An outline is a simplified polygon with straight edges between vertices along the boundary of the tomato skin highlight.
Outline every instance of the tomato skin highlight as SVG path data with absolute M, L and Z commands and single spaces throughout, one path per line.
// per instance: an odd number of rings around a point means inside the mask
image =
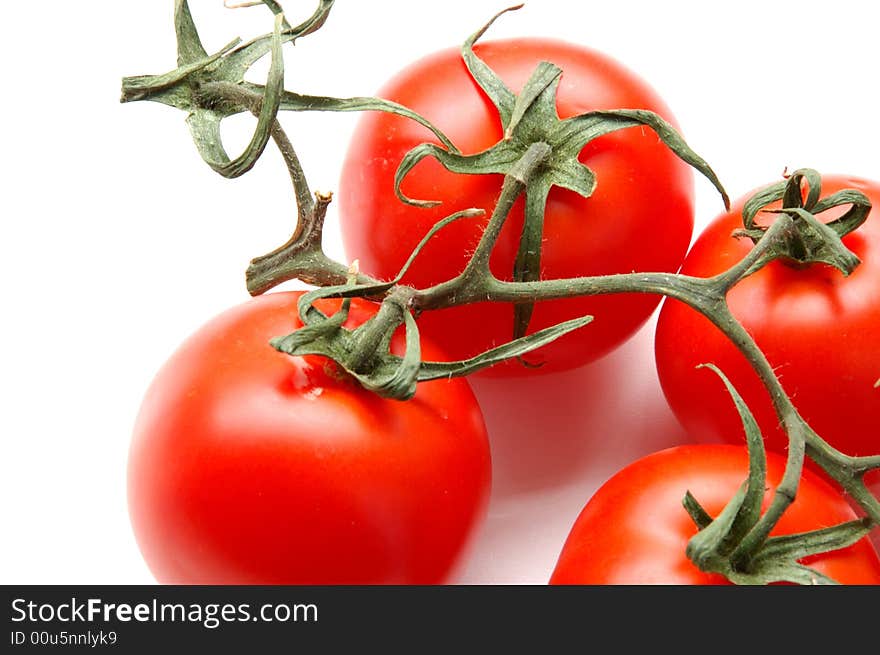
M 381 399 L 339 373 L 332 362 L 322 357 L 292 357 L 274 350 L 267 342 L 300 326 L 296 311 L 297 291 L 263 295 L 225 312 L 203 326 L 180 347 L 159 372 L 146 395 L 135 425 L 128 466 L 128 495 L 132 527 L 146 561 L 159 582 L 175 584 L 433 584 L 447 580 L 487 507 L 491 472 L 488 443 L 481 413 L 467 383 L 461 379 L 420 384 L 414 399 L 404 402 Z M 375 305 L 355 300 L 348 325 L 358 325 L 374 311 Z M 332 312 L 338 301 L 316 303 L 326 312 Z M 439 354 L 429 342 L 422 343 L 427 356 Z
M 727 297 L 732 312 L 754 339 L 778 374 L 780 382 L 805 420 L 830 444 L 850 455 L 880 454 L 880 389 L 874 386 L 880 375 L 880 260 L 880 182 L 838 175 L 823 176 L 822 195 L 827 195 L 844 188 L 856 188 L 868 196 L 875 207 L 863 225 L 842 240 L 862 261 L 848 278 L 829 266 L 816 264 L 801 269 L 777 261 L 739 283 Z M 666 301 L 660 313 L 656 332 L 655 349 L 658 374 L 666 399 L 686 431 L 695 441 L 743 443 L 744 435 L 739 418 L 721 382 L 705 378 L 710 372 L 694 369 L 699 363 L 713 362 L 729 377 L 756 417 L 769 449 L 784 452 L 788 442 L 773 410 L 769 395 L 748 363 L 723 334 L 700 315 L 677 301 Z M 751 250 L 752 241 L 729 236 L 741 223 L 742 199 L 734 208 L 711 223 L 698 238 L 683 264 L 682 273 L 704 277 L 722 272 Z
M 595 172 L 598 186 L 589 200 L 562 188 L 551 189 L 545 219 L 541 278 L 548 279 L 638 271 L 675 271 L 679 266 L 690 242 L 693 226 L 693 177 L 691 171 L 647 128 L 634 128 L 601 137 L 584 147 L 580 159 Z M 464 268 L 495 205 L 503 181 L 499 175 L 465 175 L 450 173 L 433 160 L 419 162 L 400 187 L 411 198 L 444 201 L 435 208 L 409 207 L 396 198 L 393 191 L 394 174 L 405 153 L 422 142 L 438 142 L 428 130 L 407 119 L 379 112 L 363 115 L 356 129 L 344 164 L 339 191 L 343 240 L 347 257 L 360 260 L 362 270 L 385 280 L 394 276 L 419 240 L 438 220 L 456 211 L 476 206 L 488 212 L 486 218 L 462 220 L 445 228 L 427 245 L 404 280 L 420 289 L 452 278 Z M 475 50 L 511 89 L 518 92 L 541 60 L 551 61 L 563 69 L 556 106 L 562 118 L 600 109 L 641 108 L 652 110 L 675 124 L 669 108 L 642 80 L 610 58 L 581 46 L 547 39 L 525 38 L 477 43 Z M 465 153 L 481 152 L 501 139 L 502 129 L 496 110 L 469 75 L 456 48 L 429 55 L 398 74 L 377 95 L 404 104 L 430 119 Z M 549 301 L 537 304 L 530 325 L 530 333 L 578 316 L 595 315 L 590 327 L 570 334 L 526 357 L 529 362 L 544 364 L 536 369 L 512 362 L 488 368 L 487 375 L 527 375 L 574 368 L 600 357 L 631 336 L 647 319 L 660 300 L 653 295 L 620 294 Z M 510 340 L 513 327 L 512 306 L 499 303 L 482 303 L 428 312 L 419 317 L 420 329 L 438 343 L 452 359 L 466 358 Z M 505 225 L 491 260 L 491 269 L 498 278 L 510 280 L 524 217 L 521 197 Z
M 611 585 L 616 584 L 712 585 L 729 583 L 722 575 L 701 572 L 685 555 L 687 541 L 697 532 L 697 528 L 681 504 L 685 494 L 689 490 L 711 516 L 717 516 L 745 479 L 748 472 L 748 455 L 745 447 L 719 444 L 690 444 L 664 450 L 640 459 L 615 474 L 593 495 L 578 517 L 566 541 L 550 580 L 551 584 Z M 796 499 L 773 530 L 774 535 L 793 534 L 830 526 L 857 518 L 844 497 L 817 475 L 807 470 L 802 478 Z M 844 584 L 880 584 L 880 559 L 868 540 L 863 539 L 848 548 L 804 559 L 803 563 Z M 768 487 L 764 502 L 765 510 L 784 471 L 785 460 L 777 453 L 768 453 Z

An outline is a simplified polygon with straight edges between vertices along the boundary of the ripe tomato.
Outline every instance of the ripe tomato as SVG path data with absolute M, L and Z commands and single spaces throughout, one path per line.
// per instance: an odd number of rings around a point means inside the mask
M 728 583 L 724 576 L 702 573 L 685 555 L 686 543 L 698 530 L 682 506 L 684 495 L 689 490 L 711 516 L 717 516 L 748 475 L 748 456 L 745 447 L 714 444 L 692 444 L 667 449 L 640 459 L 618 472 L 599 489 L 580 513 L 565 543 L 551 578 L 551 584 L 676 584 L 703 585 Z M 796 499 L 776 526 L 773 535 L 793 534 L 838 524 L 855 518 L 855 514 L 842 496 L 823 480 L 805 470 Z M 865 538 L 850 547 L 805 559 L 803 563 L 844 584 L 880 584 L 880 558 Z M 782 475 L 785 463 L 780 454 L 768 453 L 767 472 L 768 489 L 765 495 L 765 507 Z
M 203 326 L 165 364 L 150 387 L 136 422 L 128 469 L 129 506 L 134 532 L 148 565 L 160 582 L 183 584 L 321 584 L 438 583 L 446 580 L 486 507 L 490 482 L 490 458 L 482 416 L 467 383 L 461 379 L 421 383 L 413 400 L 402 402 L 383 399 L 364 390 L 322 357 L 291 357 L 274 350 L 267 341 L 299 327 L 296 308 L 299 291 L 265 295 L 229 310 Z M 367 302 L 353 303 L 349 325 L 361 323 L 373 310 Z M 338 308 L 338 301 L 324 301 L 324 312 Z M 427 355 L 436 355 L 426 342 Z
M 693 227 L 692 172 L 647 128 L 621 130 L 595 140 L 585 147 L 579 159 L 594 171 L 599 185 L 589 200 L 559 186 L 551 189 L 545 218 L 541 276 L 545 279 L 639 271 L 672 271 L 678 268 L 689 244 Z M 405 153 L 420 143 L 437 140 L 428 130 L 410 120 L 385 113 L 364 114 L 353 135 L 339 184 L 343 241 L 348 257 L 360 260 L 362 270 L 380 278 L 392 278 L 425 233 L 444 216 L 472 206 L 491 213 L 502 185 L 499 175 L 464 175 L 447 172 L 434 160 L 421 161 L 404 181 L 401 190 L 411 198 L 443 201 L 441 205 L 428 209 L 404 205 L 394 194 L 394 174 Z M 563 119 L 595 109 L 647 108 L 674 122 L 668 107 L 644 82 L 612 59 L 580 46 L 546 39 L 524 38 L 476 44 L 475 52 L 517 93 L 541 60 L 551 61 L 563 69 L 557 100 L 558 115 Z M 457 50 L 451 49 L 428 56 L 401 72 L 379 92 L 380 96 L 402 103 L 432 120 L 465 153 L 481 152 L 503 138 L 498 112 L 470 76 Z M 649 316 L 659 301 L 653 296 L 628 294 L 538 303 L 530 324 L 530 332 L 579 316 L 593 314 L 597 319 L 587 328 L 564 337 L 527 356 L 527 361 L 544 363 L 540 372 L 576 367 L 600 356 L 630 336 Z M 421 330 L 441 345 L 450 358 L 464 359 L 511 339 L 514 315 L 510 305 L 482 303 L 425 313 L 419 318 Z M 486 220 L 468 218 L 447 227 L 426 247 L 403 281 L 420 288 L 448 280 L 462 271 L 482 232 Z M 521 197 L 502 233 L 491 260 L 491 268 L 499 279 L 510 279 L 523 225 Z M 534 371 L 514 362 L 493 367 L 489 371 L 506 375 Z
M 748 330 L 775 369 L 783 386 L 803 417 L 824 439 L 850 455 L 880 454 L 880 389 L 874 386 L 880 375 L 880 218 L 872 213 L 862 226 L 842 240 L 863 261 L 848 278 L 826 264 L 799 268 L 777 261 L 739 283 L 728 296 L 731 311 Z M 696 440 L 742 442 L 742 425 L 723 385 L 694 367 L 703 362 L 715 363 L 736 386 L 758 421 L 769 448 L 782 451 L 788 443 L 773 411 L 769 396 L 745 359 L 709 321 L 677 301 L 667 301 L 661 311 L 656 332 L 655 349 L 659 377 L 669 404 L 690 435 Z M 752 248 L 751 240 L 733 238 L 730 233 L 741 224 L 742 201 L 729 213 L 719 216 L 699 237 L 683 265 L 682 273 L 708 277 L 729 268 Z M 824 176 L 822 188 L 823 196 L 847 187 L 865 192 L 875 207 L 880 205 L 880 183 L 844 176 Z

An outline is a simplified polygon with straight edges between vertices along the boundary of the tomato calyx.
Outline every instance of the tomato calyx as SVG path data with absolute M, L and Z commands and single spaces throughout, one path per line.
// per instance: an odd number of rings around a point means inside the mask
M 519 357 L 589 323 L 591 317 L 578 318 L 531 334 L 487 351 L 470 359 L 451 362 L 422 361 L 418 326 L 405 300 L 405 287 L 400 287 L 384 298 L 376 315 L 354 330 L 342 326 L 349 316 L 347 304 L 330 317 L 313 306 L 301 303 L 300 310 L 305 327 L 287 335 L 272 339 L 270 343 L 276 349 L 292 356 L 321 355 L 334 361 L 365 388 L 383 397 L 399 400 L 407 400 L 414 397 L 418 383 L 443 378 L 462 377 L 510 358 Z M 402 325 L 405 336 L 405 350 L 402 356 L 390 352 L 391 338 Z M 337 294 L 364 289 L 353 285 L 350 289 L 337 289 Z
M 593 317 L 577 318 L 533 333 L 484 352 L 470 359 L 450 362 L 422 361 L 418 326 L 413 315 L 413 301 L 417 290 L 399 284 L 409 266 L 427 242 L 441 229 L 455 220 L 479 214 L 477 210 L 467 210 L 452 215 L 435 226 L 416 248 L 395 279 L 384 283 L 359 284 L 357 265 L 351 266 L 346 284 L 319 288 L 301 296 L 298 302 L 298 312 L 304 326 L 290 334 L 272 339 L 270 343 L 276 349 L 292 356 L 319 355 L 329 358 L 367 389 L 381 396 L 398 400 L 408 400 L 414 396 L 419 382 L 443 378 L 461 377 L 511 358 L 520 357 L 570 332 L 588 324 Z M 353 330 L 345 327 L 352 297 L 369 298 L 385 293 L 376 315 Z M 313 304 L 324 298 L 344 298 L 343 303 L 337 312 L 329 317 Z M 405 349 L 402 357 L 390 351 L 393 336 L 402 326 L 405 334 Z
M 755 220 L 759 213 L 780 214 L 788 216 L 791 220 L 786 229 L 764 255 L 767 259 L 778 258 L 791 264 L 804 266 L 816 263 L 831 265 L 847 277 L 860 263 L 858 257 L 843 244 L 841 239 L 859 227 L 868 218 L 872 205 L 865 193 L 855 189 L 846 189 L 821 198 L 821 176 L 817 171 L 810 169 L 799 169 L 779 183 L 769 186 L 753 195 L 744 205 L 742 214 L 744 227 L 735 231 L 732 236 L 739 238 L 750 238 L 755 244 L 766 235 L 768 228 L 757 224 Z M 819 215 L 844 205 L 851 205 L 842 215 L 826 223 L 819 220 Z M 768 206 L 782 200 L 781 208 L 768 210 Z
M 177 29 L 178 69 L 165 74 L 130 77 L 123 79 L 122 102 L 150 100 L 188 111 L 187 120 L 195 142 L 205 162 L 224 177 L 239 177 L 251 169 L 264 150 L 270 138 L 270 132 L 280 107 L 284 75 L 283 59 L 280 54 L 281 45 L 313 32 L 322 25 L 334 2 L 322 1 L 311 18 L 295 28 L 290 25 L 277 5 L 270 7 L 275 15 L 274 32 L 243 45 L 238 37 L 217 53 L 209 56 L 202 44 L 186 0 L 177 0 L 175 7 L 175 25 Z M 264 95 L 258 111 L 258 124 L 252 139 L 242 154 L 233 159 L 227 153 L 220 138 L 220 123 L 222 119 L 237 112 L 231 103 L 220 98 L 205 98 L 202 93 L 203 86 L 211 82 L 242 83 L 246 72 L 251 65 L 266 54 L 271 54 L 271 63 Z
M 809 532 L 782 536 L 768 536 L 776 521 L 762 521 L 762 506 L 766 489 L 767 464 L 763 438 L 757 423 L 744 401 L 727 377 L 715 365 L 707 364 L 722 380 L 736 407 L 742 421 L 749 455 L 749 476 L 717 517 L 712 518 L 689 491 L 683 499 L 683 506 L 700 531 L 688 541 L 686 555 L 703 572 L 720 574 L 736 584 L 767 584 L 783 582 L 799 584 L 836 584 L 834 580 L 802 563 L 802 559 L 848 547 L 866 536 L 872 530 L 873 522 L 865 518 Z
M 405 155 L 395 174 L 395 192 L 401 201 L 415 206 L 432 207 L 439 201 L 411 199 L 401 191 L 401 185 L 413 167 L 430 156 L 451 172 L 462 174 L 493 174 L 508 175 L 532 145 L 543 143 L 549 147 L 549 155 L 530 180 L 525 190 L 525 219 L 511 277 L 516 282 L 537 281 L 540 277 L 545 208 L 550 190 L 555 186 L 571 190 L 586 198 L 592 196 L 597 183 L 595 173 L 578 159 L 584 147 L 593 140 L 619 130 L 639 126 L 649 127 L 671 151 L 706 177 L 721 194 L 725 207 L 729 207 L 729 197 L 709 164 L 693 150 L 670 124 L 654 112 L 638 109 L 622 109 L 590 112 L 560 120 L 556 107 L 557 90 L 563 70 L 551 62 L 540 62 L 520 93 L 516 95 L 488 65 L 475 54 L 473 46 L 498 18 L 508 12 L 520 9 L 522 4 L 501 11 L 465 41 L 461 49 L 462 57 L 470 74 L 497 110 L 503 130 L 503 139 L 483 152 L 468 155 L 431 143 L 420 144 Z M 534 307 L 533 302 L 514 305 L 513 338 L 526 334 Z
M 211 56 L 205 50 L 186 0 L 175 0 L 174 20 L 177 38 L 178 68 L 164 74 L 123 77 L 121 102 L 154 101 L 185 111 L 193 140 L 205 162 L 224 177 L 237 177 L 249 171 L 261 154 L 270 137 L 274 138 L 275 118 L 279 111 L 386 111 L 407 117 L 426 127 L 445 145 L 454 150 L 454 146 L 445 135 L 425 118 L 399 104 L 372 97 L 335 98 L 300 94 L 283 89 L 283 63 L 280 46 L 314 33 L 323 26 L 336 0 L 321 0 L 311 16 L 297 26 L 289 25 L 281 6 L 273 0 L 262 0 L 252 5 L 266 5 L 275 15 L 275 31 L 243 43 L 238 37 Z M 260 117 L 253 139 L 239 157 L 231 159 L 222 144 L 220 124 L 226 118 L 247 111 L 255 113 Z M 251 67 L 266 55 L 271 55 L 272 62 L 266 86 L 255 84 L 243 79 Z
M 744 553 L 738 548 L 749 528 L 755 525 L 743 519 L 754 515 L 755 506 L 745 503 L 746 497 L 754 487 L 746 483 L 719 516 L 713 519 L 690 493 L 686 495 L 683 505 L 700 531 L 690 541 L 686 550 L 687 557 L 703 572 L 720 574 L 737 585 L 764 585 L 783 582 L 798 584 L 836 584 L 836 581 L 802 563 L 804 559 L 849 547 L 869 534 L 875 524 L 867 517 L 827 528 L 798 534 L 768 537 L 754 552 Z M 764 489 L 760 487 L 757 506 L 759 511 Z

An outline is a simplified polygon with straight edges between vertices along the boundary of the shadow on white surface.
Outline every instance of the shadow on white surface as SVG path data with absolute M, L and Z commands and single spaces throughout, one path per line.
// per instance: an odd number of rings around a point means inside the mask
M 498 379 L 478 378 L 470 380 L 484 411 L 491 442 L 493 461 L 493 490 L 487 518 L 455 580 L 459 584 L 546 584 L 572 523 L 595 490 L 620 468 L 646 454 L 684 442 L 686 437 L 664 400 L 656 375 L 653 353 L 654 316 L 629 342 L 599 361 L 576 370 L 517 381 L 516 386 Z

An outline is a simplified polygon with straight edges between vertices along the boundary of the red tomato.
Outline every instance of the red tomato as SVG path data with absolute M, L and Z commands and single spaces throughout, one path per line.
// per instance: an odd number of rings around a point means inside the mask
M 383 399 L 364 390 L 323 357 L 291 357 L 274 350 L 267 341 L 300 327 L 295 309 L 299 291 L 264 295 L 219 315 L 189 338 L 164 366 L 149 389 L 136 423 L 128 470 L 129 507 L 134 531 L 147 563 L 159 582 L 181 584 L 329 584 L 439 583 L 446 580 L 486 507 L 490 482 L 490 458 L 482 416 L 467 383 L 463 379 L 422 383 L 413 400 L 402 402 Z M 373 311 L 373 305 L 355 300 L 348 325 L 360 324 Z M 324 312 L 338 308 L 338 301 L 323 301 Z
M 727 297 L 733 313 L 748 330 L 776 370 L 782 385 L 803 417 L 824 439 L 850 455 L 880 454 L 880 390 L 874 386 L 880 375 L 880 217 L 872 213 L 861 227 L 842 240 L 863 261 L 849 277 L 826 265 L 815 264 L 803 269 L 777 261 L 738 284 Z M 781 451 L 788 445 L 766 392 L 744 357 L 709 321 L 677 301 L 666 302 L 659 316 L 655 344 L 657 367 L 662 387 L 672 409 L 691 436 L 696 440 L 742 442 L 744 433 L 736 411 L 723 385 L 706 371 L 694 369 L 701 362 L 715 363 L 731 380 L 757 418 L 769 448 Z M 731 232 L 741 225 L 742 200 L 732 211 L 717 218 L 699 237 L 681 269 L 685 274 L 708 277 L 728 268 L 752 249 L 751 240 L 731 238 Z M 825 176 L 822 187 L 823 196 L 847 187 L 865 192 L 875 206 L 880 206 L 880 183 L 843 176 Z
M 724 576 L 702 573 L 685 555 L 686 544 L 698 529 L 681 504 L 685 494 L 689 490 L 711 516 L 717 516 L 748 475 L 747 449 L 738 446 L 701 444 L 673 447 L 640 459 L 621 470 L 603 485 L 590 500 L 578 517 L 567 539 L 550 580 L 551 584 L 672 584 L 703 585 L 728 583 Z M 773 535 L 793 534 L 830 526 L 854 519 L 855 515 L 844 498 L 823 480 L 805 470 L 796 499 L 776 526 Z M 805 559 L 803 563 L 844 584 L 880 584 L 880 559 L 866 538 L 847 548 Z M 768 453 L 766 505 L 771 500 L 774 487 L 782 477 L 785 461 L 780 455 Z
M 556 186 L 550 191 L 544 228 L 542 279 L 641 271 L 675 271 L 681 263 L 693 230 L 692 173 L 648 128 L 627 129 L 597 139 L 586 146 L 579 159 L 594 171 L 599 185 L 590 199 Z M 393 277 L 424 234 L 443 216 L 473 206 L 491 213 L 501 187 L 501 177 L 449 173 L 433 160 L 422 160 L 403 183 L 402 191 L 411 198 L 444 201 L 430 210 L 404 205 L 394 194 L 393 177 L 401 159 L 413 146 L 437 139 L 426 129 L 409 120 L 388 114 L 373 113 L 362 116 L 352 138 L 339 185 L 343 241 L 348 257 L 360 259 L 361 269 L 383 279 Z M 546 39 L 525 38 L 476 44 L 475 51 L 517 93 L 541 60 L 551 61 L 563 69 L 556 106 L 561 119 L 599 109 L 640 108 L 652 110 L 672 122 L 671 111 L 647 84 L 616 62 L 585 47 Z M 498 112 L 469 75 L 457 49 L 450 49 L 425 57 L 396 76 L 378 94 L 420 112 L 445 132 L 464 154 L 482 151 L 503 138 Z M 653 296 L 630 294 L 601 297 L 568 299 L 538 304 L 531 321 L 530 332 L 588 313 L 597 318 L 589 327 L 570 334 L 526 357 L 528 361 L 545 363 L 540 372 L 576 367 L 600 356 L 629 337 L 649 316 L 659 301 Z M 419 318 L 421 330 L 443 346 L 450 358 L 467 358 L 511 339 L 514 315 L 510 305 L 483 303 L 425 313 Z M 465 219 L 446 228 L 426 247 L 404 280 L 420 289 L 449 279 L 462 271 L 488 219 Z M 521 197 L 504 229 L 492 257 L 491 268 L 498 278 L 510 280 L 523 222 Z M 536 370 L 513 362 L 488 369 L 506 375 Z

